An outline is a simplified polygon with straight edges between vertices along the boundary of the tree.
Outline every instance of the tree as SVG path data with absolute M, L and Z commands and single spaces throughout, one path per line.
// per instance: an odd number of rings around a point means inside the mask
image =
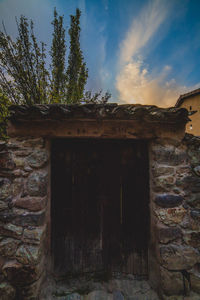
M 106 103 L 110 97 L 109 92 L 102 96 L 100 91 L 93 95 L 90 91 L 85 93 L 84 91 L 88 76 L 88 70 L 84 61 L 83 54 L 80 45 L 80 23 L 81 11 L 76 8 L 76 14 L 70 16 L 71 20 L 69 31 L 70 43 L 67 68 L 65 62 L 66 51 L 65 32 L 63 24 L 64 16 L 58 16 L 56 9 L 54 9 L 54 18 L 52 22 L 53 28 L 53 35 L 51 49 L 50 53 L 51 57 L 51 73 L 46 66 L 46 51 L 44 43 L 39 44 L 34 33 L 34 25 L 32 21 L 28 22 L 27 17 L 21 16 L 19 21 L 16 19 L 18 34 L 16 41 L 12 40 L 6 32 L 5 26 L 3 32 L 0 31 L 0 86 L 5 96 L 7 96 L 12 103 L 17 104 L 26 104 L 30 105 L 34 104 L 63 103 L 71 104 L 84 103 Z
M 68 59 L 68 65 L 66 73 L 66 101 L 69 103 L 80 103 L 83 98 L 85 85 L 87 81 L 88 75 L 88 70 L 85 63 L 83 58 L 83 54 L 80 48 L 80 20 L 81 12 L 77 7 L 75 16 L 71 15 L 71 20 L 69 32 L 70 40 L 70 51 Z
M 58 16 L 57 12 L 55 7 L 54 12 L 54 19 L 52 23 L 54 29 L 51 50 L 50 55 L 51 53 L 52 65 L 52 74 L 51 93 L 52 98 L 51 102 L 62 102 L 62 101 L 64 97 L 66 81 L 65 68 L 66 43 L 65 42 L 65 30 L 63 27 L 63 16 Z
M 16 20 L 18 31 L 18 36 L 15 43 L 6 32 L 5 27 L 4 28 L 4 32 L 0 32 L 0 85 L 5 95 L 7 95 L 12 102 L 16 104 L 23 104 L 25 103 L 30 105 L 36 103 L 48 103 L 49 87 L 49 73 L 45 66 L 45 46 L 42 42 L 40 48 L 34 34 L 34 26 L 32 21 L 28 24 L 27 18 L 21 15 L 19 23 L 16 18 Z
M 4 139 L 3 140 L 7 139 L 6 128 L 7 128 L 7 124 L 9 113 L 8 106 L 9 108 L 10 103 L 8 99 L 3 93 L 1 89 L 0 90 L 0 139 Z

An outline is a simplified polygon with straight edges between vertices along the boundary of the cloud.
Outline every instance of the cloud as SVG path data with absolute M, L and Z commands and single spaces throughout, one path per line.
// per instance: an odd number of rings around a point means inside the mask
M 165 21 L 169 11 L 169 7 L 163 5 L 167 2 L 159 0 L 149 1 L 149 2 L 143 9 L 140 14 L 132 23 L 125 38 L 121 44 L 119 59 L 119 71 L 116 77 L 116 88 L 119 94 L 119 98 L 120 102 L 130 103 L 151 104 L 157 105 L 163 107 L 174 106 L 180 94 L 182 94 L 197 87 L 197 85 L 189 88 L 185 86 L 178 85 L 176 81 L 173 77 L 169 80 L 169 78 L 173 70 L 171 66 L 167 65 L 158 73 L 156 75 L 150 74 L 142 59 L 142 50 L 150 44 L 151 40 L 156 33 L 160 26 Z
M 163 6 L 163 1 L 158 0 L 154 0 L 149 2 L 147 6 L 144 7 L 141 13 L 138 18 L 133 21 L 127 34 L 121 46 L 120 58 L 120 62 L 123 63 L 129 62 L 132 57 L 138 53 L 141 48 L 145 46 L 150 39 L 154 34 L 164 20 L 167 14 L 167 10 Z

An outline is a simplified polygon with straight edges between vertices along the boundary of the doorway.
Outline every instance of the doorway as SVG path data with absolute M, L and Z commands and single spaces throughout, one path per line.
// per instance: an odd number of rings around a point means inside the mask
M 148 151 L 147 142 L 142 140 L 114 140 L 92 139 L 56 139 L 52 141 L 51 162 L 51 245 L 54 268 L 59 274 L 70 273 L 98 272 L 104 270 L 129 273 L 135 275 L 147 275 L 149 230 L 149 190 Z

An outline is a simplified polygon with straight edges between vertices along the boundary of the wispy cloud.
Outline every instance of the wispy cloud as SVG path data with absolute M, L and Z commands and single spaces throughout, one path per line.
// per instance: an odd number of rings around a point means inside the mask
M 179 95 L 189 90 L 187 87 L 178 85 L 174 78 L 168 79 L 174 70 L 168 64 L 158 73 L 156 75 L 150 74 L 147 67 L 144 64 L 141 58 L 142 50 L 150 44 L 151 40 L 157 32 L 160 26 L 164 23 L 169 12 L 169 7 L 167 6 L 165 1 L 157 0 L 152 0 L 145 6 L 138 17 L 132 23 L 125 38 L 121 44 L 119 60 L 119 71 L 116 78 L 116 87 L 119 94 L 119 98 L 121 102 L 131 103 L 152 104 L 164 107 L 174 105 Z M 189 89 L 196 88 L 191 86 Z

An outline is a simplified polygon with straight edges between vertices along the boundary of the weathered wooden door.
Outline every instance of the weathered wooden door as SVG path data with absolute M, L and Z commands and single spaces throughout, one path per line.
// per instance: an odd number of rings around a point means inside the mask
M 52 250 L 55 269 L 62 273 L 70 272 L 71 273 L 94 272 L 102 270 L 120 271 L 140 275 L 147 275 L 147 255 L 149 228 L 148 185 L 148 163 L 147 146 L 144 141 L 102 140 L 89 139 L 81 140 L 75 139 L 63 140 L 52 141 L 52 172 L 51 183 L 52 205 L 51 209 L 52 225 Z

